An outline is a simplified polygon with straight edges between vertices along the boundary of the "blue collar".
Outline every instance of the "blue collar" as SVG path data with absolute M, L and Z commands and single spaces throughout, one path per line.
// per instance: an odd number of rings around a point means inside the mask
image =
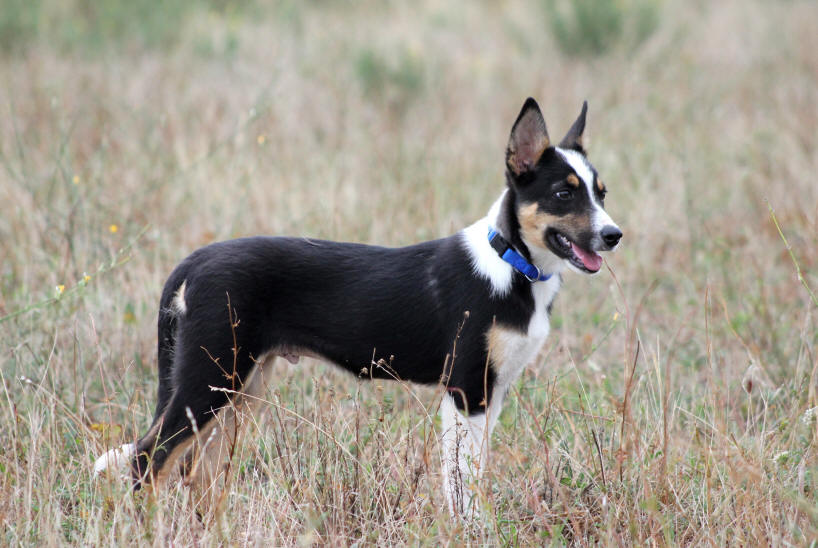
M 551 278 L 552 274 L 544 274 L 540 272 L 539 268 L 531 264 L 513 248 L 511 244 L 494 229 L 489 226 L 488 239 L 489 243 L 493 249 L 497 252 L 501 259 L 508 263 L 515 269 L 526 277 L 530 282 L 545 281 Z

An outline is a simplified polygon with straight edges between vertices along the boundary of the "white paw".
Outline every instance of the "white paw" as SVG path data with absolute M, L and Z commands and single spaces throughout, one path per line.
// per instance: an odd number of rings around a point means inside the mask
M 94 478 L 111 468 L 114 471 L 120 471 L 129 465 L 135 453 L 135 444 L 131 443 L 122 445 L 120 448 L 112 449 L 108 451 L 97 459 L 94 464 L 93 472 Z M 121 477 L 126 478 L 130 477 L 128 473 Z

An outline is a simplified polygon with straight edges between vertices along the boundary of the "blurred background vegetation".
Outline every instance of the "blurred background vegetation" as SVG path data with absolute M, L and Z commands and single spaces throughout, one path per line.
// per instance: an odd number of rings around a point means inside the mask
M 63 2 L 52 0 L 6 0 L 0 22 L 3 50 L 7 52 L 20 51 L 44 39 L 64 51 L 80 51 L 91 54 L 113 48 L 124 50 L 165 49 L 178 45 L 184 36 L 182 30 L 190 18 L 204 13 L 238 25 L 247 20 L 272 14 L 295 22 L 302 12 L 302 3 L 288 0 L 275 3 L 265 3 L 252 0 L 176 0 L 153 2 L 146 0 L 93 2 L 89 0 L 70 0 Z M 538 13 L 531 14 L 547 24 L 559 48 L 568 55 L 598 55 L 623 44 L 635 48 L 654 31 L 658 23 L 661 0 L 579 0 L 572 2 L 553 0 L 542 0 L 529 6 Z M 312 7 L 328 7 L 332 2 L 319 0 L 311 2 Z M 367 9 L 376 9 L 378 4 L 370 4 Z M 238 36 L 232 35 L 233 48 Z
M 804 544 L 818 536 L 816 459 L 818 231 L 818 59 L 818 4 L 808 1 L 555 0 L 486 2 L 180 1 L 0 0 L 0 401 L 0 540 L 10 544 L 213 543 L 230 539 L 286 544 L 320 542 L 543 544 L 577 540 L 615 544 Z M 311 423 L 286 415 L 266 427 L 239 460 L 229 494 L 233 521 L 191 527 L 196 509 L 184 489 L 172 489 L 152 505 L 116 482 L 91 482 L 90 463 L 105 448 L 131 439 L 149 423 L 155 389 L 155 315 L 162 283 L 175 264 L 195 248 L 216 240 L 255 234 L 287 234 L 396 245 L 449 235 L 481 217 L 503 188 L 503 153 L 511 123 L 528 95 L 539 99 L 553 139 L 560 138 L 587 98 L 590 106 L 587 130 L 590 157 L 610 191 L 606 207 L 625 232 L 622 250 L 606 259 L 611 270 L 591 279 L 568 274 L 551 321 L 555 328 L 542 354 L 513 390 L 493 443 L 494 461 L 481 500 L 487 520 L 468 531 L 441 511 L 437 457 L 430 437 L 436 390 L 362 384 L 322 364 L 276 365 L 276 400 Z M 358 456 L 352 465 L 340 446 Z

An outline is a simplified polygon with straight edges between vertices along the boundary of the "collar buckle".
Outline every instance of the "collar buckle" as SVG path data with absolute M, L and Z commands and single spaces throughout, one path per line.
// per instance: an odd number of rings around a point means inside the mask
M 544 277 L 543 279 L 540 269 L 535 265 L 531 265 L 536 271 L 536 276 L 532 277 L 527 274 L 523 272 L 523 275 L 531 282 L 543 281 L 547 280 L 550 276 Z
M 497 253 L 501 258 L 511 247 L 510 243 L 501 236 L 498 232 L 490 228 L 488 237 L 490 245 Z

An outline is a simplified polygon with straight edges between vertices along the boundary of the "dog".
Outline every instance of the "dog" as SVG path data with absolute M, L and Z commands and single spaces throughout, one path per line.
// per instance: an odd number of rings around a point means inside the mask
M 181 456 L 189 474 L 198 474 L 204 483 L 212 482 L 228 445 L 236 439 L 236 413 L 226 418 L 218 413 L 251 405 L 264 384 L 265 364 L 278 355 L 295 363 L 304 355 L 333 363 L 362 378 L 397 379 L 446 387 L 440 404 L 442 469 L 446 505 L 454 516 L 472 509 L 476 484 L 487 464 L 488 441 L 510 387 L 541 349 L 548 334 L 550 312 L 566 269 L 589 275 L 601 270 L 601 252 L 615 250 L 623 234 L 603 208 L 606 188 L 582 148 L 588 102 L 559 145 L 552 145 L 538 103 L 529 97 L 512 127 L 505 156 L 506 187 L 484 218 L 449 237 L 400 248 L 285 237 L 249 237 L 210 244 L 192 253 L 173 270 L 162 291 L 158 319 L 158 399 L 152 425 L 136 442 L 108 452 L 95 462 L 96 474 L 111 466 L 130 467 L 134 489 L 161 480 Z

